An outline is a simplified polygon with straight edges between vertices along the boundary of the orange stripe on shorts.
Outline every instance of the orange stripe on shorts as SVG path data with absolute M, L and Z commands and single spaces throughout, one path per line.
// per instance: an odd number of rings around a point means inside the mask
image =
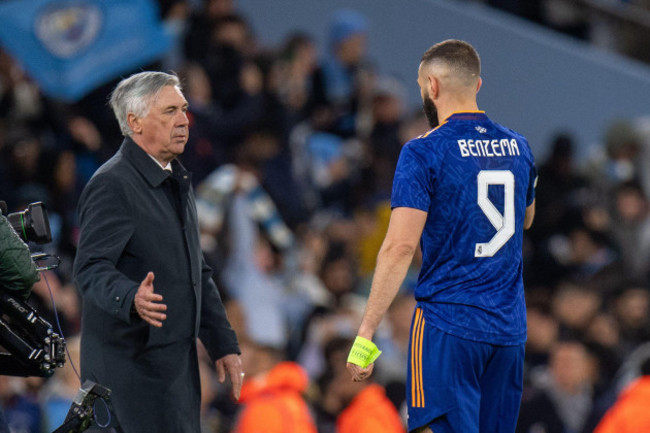
M 424 407 L 424 401 L 422 375 L 422 341 L 424 325 L 422 310 L 417 307 L 415 314 L 415 319 L 412 333 L 411 356 L 411 399 L 413 407 Z

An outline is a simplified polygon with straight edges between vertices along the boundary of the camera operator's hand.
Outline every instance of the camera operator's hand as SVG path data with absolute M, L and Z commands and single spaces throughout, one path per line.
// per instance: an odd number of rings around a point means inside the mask
M 134 307 L 139 316 L 145 321 L 153 326 L 162 327 L 162 321 L 166 320 L 166 316 L 163 312 L 167 310 L 167 305 L 160 303 L 163 299 L 162 295 L 154 293 L 154 288 L 153 284 L 154 276 L 154 272 L 149 272 L 138 288 L 134 298 Z
M 242 364 L 239 355 L 235 354 L 228 354 L 216 361 L 216 368 L 219 382 L 224 383 L 227 373 L 230 379 L 232 387 L 231 392 L 231 396 L 235 401 L 239 400 L 242 385 L 244 378 L 244 374 L 242 370 Z

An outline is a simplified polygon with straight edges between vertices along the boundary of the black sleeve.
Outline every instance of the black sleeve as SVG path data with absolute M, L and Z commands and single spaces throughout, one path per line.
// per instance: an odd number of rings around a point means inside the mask
M 213 361 L 217 360 L 228 354 L 241 354 L 236 335 L 229 322 L 222 301 L 212 277 L 212 271 L 202 257 L 202 292 L 201 319 L 199 333 L 199 338 L 206 348 Z
M 130 311 L 139 283 L 131 280 L 115 267 L 134 230 L 134 224 L 125 194 L 121 192 L 119 181 L 105 176 L 96 176 L 89 183 L 82 194 L 79 205 L 80 225 L 80 237 L 73 271 L 76 285 L 81 294 L 103 310 L 129 323 L 131 318 Z

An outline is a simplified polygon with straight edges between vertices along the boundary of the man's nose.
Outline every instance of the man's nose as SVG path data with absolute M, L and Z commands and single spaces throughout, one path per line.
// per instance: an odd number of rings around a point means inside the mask
M 187 126 L 189 123 L 189 119 L 187 115 L 187 112 L 183 111 L 180 111 L 178 116 L 177 117 L 177 126 Z

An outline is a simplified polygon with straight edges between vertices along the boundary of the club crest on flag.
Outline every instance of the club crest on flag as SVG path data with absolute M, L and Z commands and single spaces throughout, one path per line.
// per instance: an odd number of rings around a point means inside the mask
M 162 25 L 156 0 L 0 0 L 0 47 L 16 59 L 47 96 L 71 102 L 75 102 L 103 84 L 107 83 L 123 74 L 128 74 L 164 57 L 173 41 Z
M 62 2 L 49 5 L 38 14 L 35 21 L 35 33 L 41 43 L 54 55 L 61 58 L 70 58 L 80 53 L 90 46 L 96 39 L 103 22 L 103 13 L 97 5 L 86 2 L 73 1 L 75 2 Z

